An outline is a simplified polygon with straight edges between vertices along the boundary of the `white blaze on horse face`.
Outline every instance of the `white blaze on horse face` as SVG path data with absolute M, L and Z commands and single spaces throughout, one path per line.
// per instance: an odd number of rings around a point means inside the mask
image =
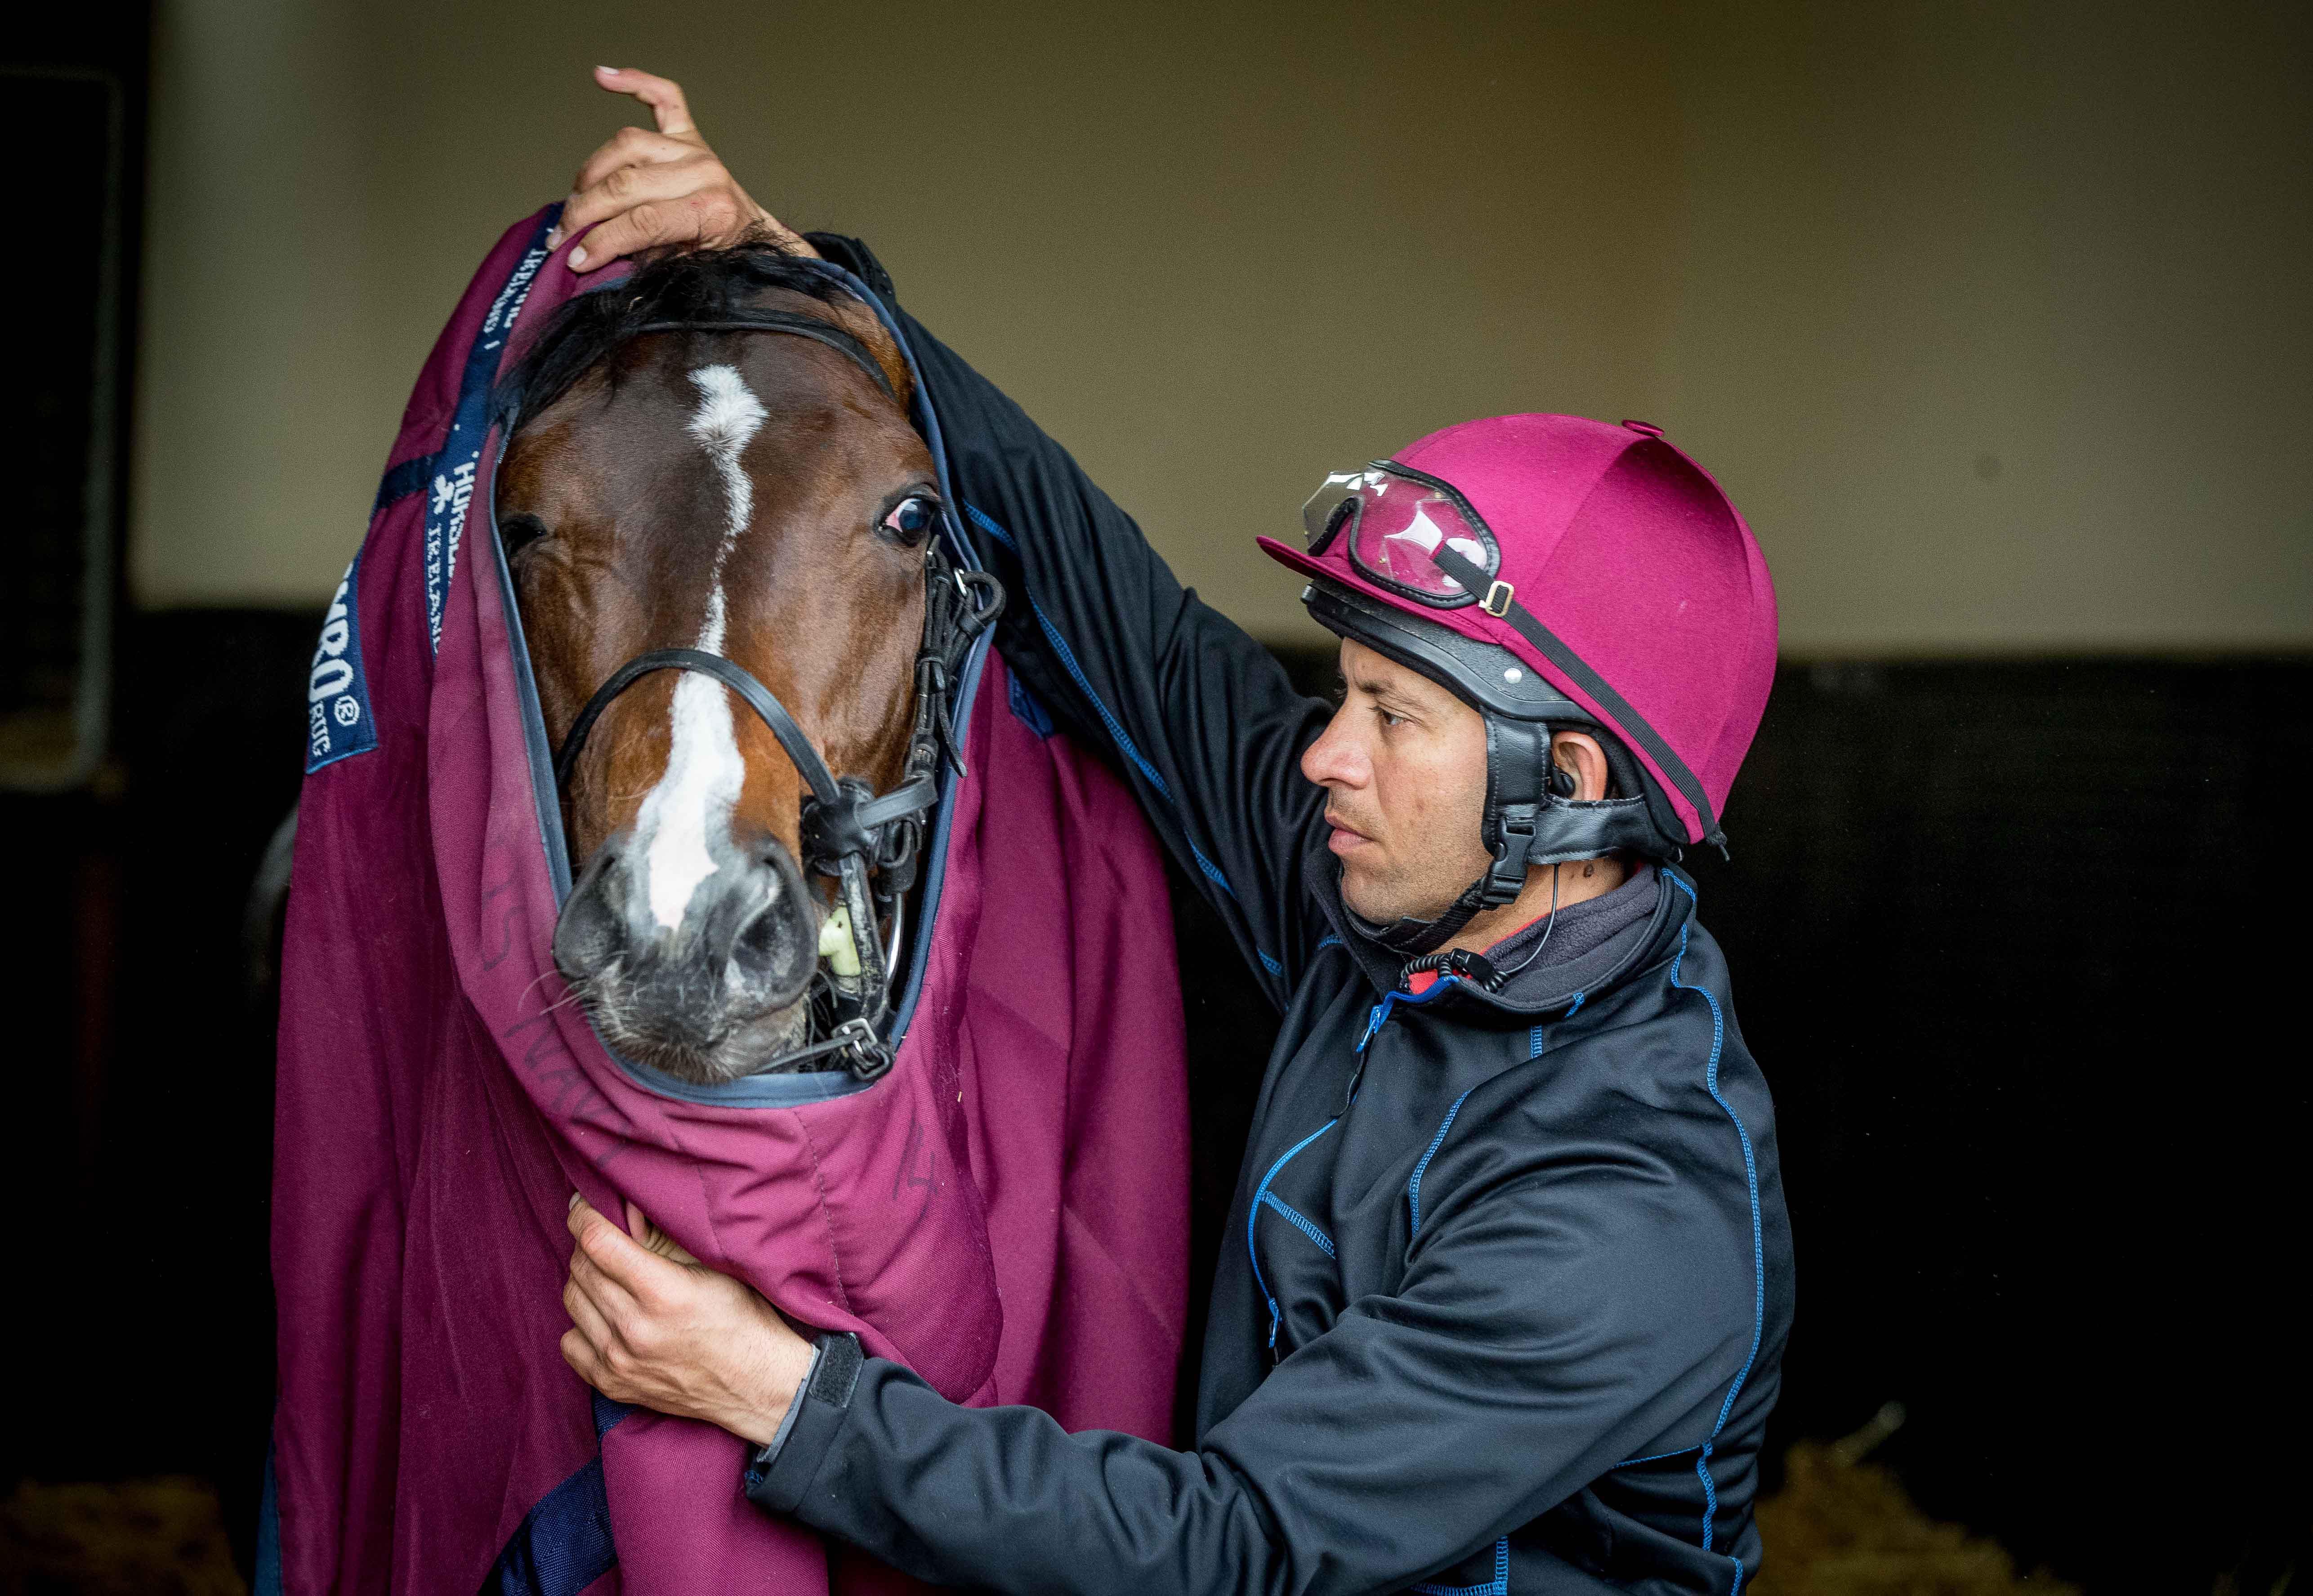
M 637 833 L 647 863 L 647 894 L 654 920 L 670 932 L 678 927 L 692 895 L 717 868 L 708 843 L 711 826 L 726 824 L 741 794 L 744 776 L 727 689 L 717 680 L 695 672 L 682 672 L 673 693 L 671 750 L 665 772 L 640 808 Z M 692 372 L 691 380 L 702 397 L 687 429 L 703 447 L 723 482 L 727 505 L 725 530 L 715 556 L 704 621 L 695 647 L 705 653 L 722 653 L 726 620 L 722 572 L 733 548 L 752 518 L 752 483 L 739 458 L 768 414 L 734 367 L 717 364 Z

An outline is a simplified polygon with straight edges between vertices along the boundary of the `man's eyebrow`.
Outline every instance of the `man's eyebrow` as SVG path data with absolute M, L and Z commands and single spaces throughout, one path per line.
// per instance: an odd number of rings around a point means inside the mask
M 1420 708 L 1419 701 L 1400 689 L 1397 684 L 1383 679 L 1361 678 L 1355 683 L 1359 689 L 1369 697 L 1407 708 Z

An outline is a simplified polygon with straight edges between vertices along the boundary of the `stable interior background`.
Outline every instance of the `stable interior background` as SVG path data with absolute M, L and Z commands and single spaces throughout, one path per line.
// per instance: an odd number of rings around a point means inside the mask
M 1655 421 L 1718 475 L 1755 526 L 1779 580 L 1786 662 L 1730 811 L 1733 860 L 1695 862 L 1749 1040 L 1776 1089 L 1802 1287 L 1779 1426 L 1784 1441 L 1846 1435 L 1896 1400 L 1907 1419 L 1876 1451 L 1924 1507 L 2089 1590 L 2262 1590 L 2306 1555 L 2301 1293 L 2304 1074 L 2288 985 L 2313 670 L 2313 24 L 2303 6 L 1724 4 L 802 7 L 705 0 L 674 13 L 589 3 L 400 5 L 188 1 L 55 17 L 0 45 L 0 66 L 105 68 L 123 90 L 121 272 L 110 285 L 72 253 L 102 234 L 80 189 L 31 210 L 6 269 L 29 369 L 87 367 L 85 299 L 111 293 L 120 331 L 112 452 L 84 493 L 31 399 L 13 427 L 19 517 L 75 519 L 110 492 L 118 605 L 104 760 L 70 791 L 0 800 L 18 849 L 6 968 L 16 1041 L 7 1198 L 22 1239 L 4 1341 L 19 1394 L 0 1437 L 0 1485 L 189 1474 L 214 1483 L 244 1557 L 269 1398 L 271 1320 L 263 1257 L 271 1063 L 261 945 L 242 925 L 248 881 L 298 785 L 303 672 L 320 609 L 355 547 L 408 384 L 479 254 L 628 116 L 586 78 L 598 58 L 677 75 L 733 170 L 784 219 L 867 238 L 913 310 L 1023 401 L 1141 522 L 1179 573 L 1318 681 L 1324 643 L 1251 537 L 1284 528 L 1319 477 L 1471 414 L 1538 408 Z M 1182 942 L 1198 1057 L 1200 1184 L 1224 1203 L 1270 1018 L 1183 906 Z M 50 689 L 38 653 L 78 572 L 23 571 L 1 644 L 19 699 Z

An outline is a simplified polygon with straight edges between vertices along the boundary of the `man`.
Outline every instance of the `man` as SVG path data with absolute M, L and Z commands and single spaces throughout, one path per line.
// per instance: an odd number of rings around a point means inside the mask
M 1107 1433 L 1069 1436 L 1033 1408 L 963 1409 L 846 1337 L 805 1338 L 757 1296 L 574 1202 L 566 1358 L 608 1396 L 717 1423 L 757 1445 L 746 1494 L 929 1581 L 1016 1591 L 1737 1591 L 1759 1568 L 1755 1463 L 1791 1311 L 1791 1266 L 1768 1092 L 1733 1021 L 1725 967 L 1674 864 L 1682 847 L 1719 839 L 1716 814 L 1762 713 L 1775 654 L 1773 593 L 1755 542 L 1715 484 L 1649 427 L 1547 416 L 1497 417 L 1437 432 L 1392 460 L 1332 478 L 1305 509 L 1306 549 L 1262 545 L 1305 577 L 1310 612 L 1341 637 L 1339 707 L 1300 699 L 1260 645 L 1180 588 L 1130 522 L 1003 396 L 911 323 L 968 518 L 1016 598 L 1001 641 L 1013 667 L 1083 739 L 1113 749 L 1158 831 L 1204 888 L 1286 1018 L 1262 1088 L 1211 1303 L 1193 1452 Z M 626 130 L 583 168 L 564 222 L 595 267 L 637 249 L 765 237 L 831 254 L 882 287 L 880 267 L 850 240 L 791 235 L 746 197 L 700 140 L 674 84 L 605 68 L 602 83 L 652 105 L 660 131 Z

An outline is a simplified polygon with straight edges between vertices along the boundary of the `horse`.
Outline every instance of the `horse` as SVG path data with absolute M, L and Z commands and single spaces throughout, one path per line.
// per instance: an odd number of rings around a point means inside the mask
M 732 1507 L 742 1443 L 710 1427 L 597 1403 L 558 1359 L 570 1193 L 616 1216 L 630 1203 L 700 1263 L 743 1281 L 799 1321 L 854 1334 L 955 1401 L 1035 1402 L 1069 1427 L 1166 1434 L 1186 1302 L 1186 1117 L 1180 1013 L 1162 859 L 1123 780 L 1056 729 L 992 646 L 1001 588 L 980 569 L 910 327 L 866 275 L 757 246 L 655 260 L 608 285 L 571 273 L 546 209 L 511 227 L 479 267 L 418 379 L 363 542 L 324 617 L 315 656 L 282 961 L 272 1241 L 282 1348 L 273 1466 L 284 1589 L 514 1589 L 551 1567 L 579 1589 L 617 1564 L 638 1588 L 701 1594 L 744 1578 L 798 1590 L 886 1588 L 788 1521 Z
M 682 1081 L 704 1084 L 810 1065 L 849 1040 L 855 1068 L 885 1062 L 871 1035 L 898 957 L 898 925 L 933 784 L 955 648 L 992 619 L 1001 590 L 943 561 L 937 534 L 945 512 L 931 452 L 909 419 L 910 366 L 884 323 L 823 274 L 764 243 L 646 263 L 628 281 L 564 304 L 508 381 L 517 403 L 496 487 L 497 521 L 558 774 L 576 881 L 555 925 L 556 964 L 607 1044 Z

